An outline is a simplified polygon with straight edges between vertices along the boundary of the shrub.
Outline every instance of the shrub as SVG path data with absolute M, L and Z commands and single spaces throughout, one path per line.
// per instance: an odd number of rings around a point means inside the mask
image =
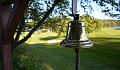
M 37 60 L 38 60 L 36 55 L 29 55 L 33 53 L 31 53 L 27 54 L 29 53 L 26 54 L 26 51 L 28 48 L 29 47 L 19 46 L 17 50 L 16 51 L 16 52 L 13 56 L 13 70 L 41 70 L 37 67 L 39 67 L 37 64 Z

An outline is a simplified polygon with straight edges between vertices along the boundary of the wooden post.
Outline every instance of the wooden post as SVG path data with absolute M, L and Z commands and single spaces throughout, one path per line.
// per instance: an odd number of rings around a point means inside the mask
M 2 62 L 3 60 L 2 64 L 3 66 L 2 65 L 3 69 L 4 70 L 12 70 L 12 61 L 11 48 L 11 44 L 6 44 L 8 45 L 3 44 L 2 49 L 2 55 L 3 53 Z
M 1 56 L 2 54 L 2 15 L 1 17 L 2 13 L 2 10 L 1 5 L 2 7 L 1 2 L 1 0 L 0 1 L 0 54 Z M 1 60 L 2 59 L 0 55 L 0 59 Z
M 2 65 L 3 70 L 12 70 L 12 61 L 11 48 L 11 43 L 5 44 L 3 43 L 4 41 L 4 32 L 9 18 L 10 14 L 10 5 L 2 5 Z
M 2 70 L 12 70 L 12 61 L 11 46 L 11 42 L 14 35 L 16 29 L 22 16 L 23 16 L 25 10 L 30 0 L 0 0 L 0 48 L 2 53 L 1 54 L 2 60 L 1 58 L 2 64 Z M 14 7 L 11 12 L 10 6 L 13 2 L 14 3 Z

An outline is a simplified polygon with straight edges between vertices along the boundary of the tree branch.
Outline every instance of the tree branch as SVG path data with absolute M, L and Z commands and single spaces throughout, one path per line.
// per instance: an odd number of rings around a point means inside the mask
M 23 16 L 20 22 L 20 23 L 17 33 L 15 40 L 18 41 L 23 28 L 24 28 L 25 23 L 25 19 L 24 16 Z
M 26 40 L 27 42 L 27 39 L 31 37 L 31 36 L 34 32 L 35 31 L 36 31 L 39 27 L 45 20 L 50 14 L 54 8 L 61 0 L 55 0 L 54 4 L 52 6 L 47 12 L 40 22 L 30 31 L 28 35 L 21 40 L 17 42 L 17 46 L 25 42 Z

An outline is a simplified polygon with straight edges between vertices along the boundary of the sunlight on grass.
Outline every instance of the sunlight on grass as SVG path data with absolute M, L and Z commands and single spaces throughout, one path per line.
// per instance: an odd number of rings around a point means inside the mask
M 48 70 L 54 70 L 54 68 L 53 68 L 49 65 L 46 63 L 44 63 L 43 66 Z
M 118 30 L 110 28 L 103 28 L 101 31 L 97 32 L 92 32 L 94 33 L 87 34 L 89 39 L 94 43 L 94 46 L 92 48 L 86 49 L 80 49 L 80 66 L 80 70 L 120 70 L 120 54 L 119 56 L 120 50 L 120 30 Z M 47 33 L 33 34 L 31 38 L 25 43 L 24 42 L 23 46 L 28 46 L 29 50 L 27 50 L 27 54 L 31 53 L 33 55 L 37 55 L 38 61 L 42 61 L 43 62 L 37 62 L 42 65 L 44 69 L 42 70 L 74 70 L 75 68 L 75 56 L 74 49 L 62 47 L 59 43 L 48 43 L 48 41 L 55 40 L 63 40 L 64 38 L 65 37 L 58 38 L 56 33 L 52 32 Z M 24 36 L 24 34 L 20 37 Z
M 43 33 L 33 34 L 31 38 L 28 39 L 26 43 L 32 44 L 43 43 L 48 43 L 48 41 L 53 40 L 58 40 L 62 39 L 57 37 L 57 33 L 53 32 L 48 32 L 50 33 Z M 20 39 L 21 39 L 26 36 L 26 34 L 22 34 Z

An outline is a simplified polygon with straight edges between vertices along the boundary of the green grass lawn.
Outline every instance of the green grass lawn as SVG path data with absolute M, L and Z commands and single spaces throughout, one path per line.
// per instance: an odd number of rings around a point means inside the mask
M 94 46 L 92 48 L 80 49 L 80 70 L 120 70 L 120 30 L 118 29 L 107 28 L 103 28 L 102 30 L 98 32 L 94 32 L 89 34 L 87 34 L 89 39 L 94 43 Z M 64 37 L 58 38 L 56 33 L 50 32 L 51 33 L 47 33 L 33 34 L 32 37 L 25 43 L 21 45 L 27 48 L 26 53 L 28 55 L 22 55 L 23 58 L 29 58 L 29 56 L 33 56 L 32 59 L 36 59 L 37 64 L 39 65 L 38 70 L 75 70 L 75 54 L 74 49 L 63 47 L 58 44 L 60 43 L 48 43 L 49 40 L 60 40 L 64 39 Z M 25 36 L 23 35 L 22 35 L 23 37 Z

